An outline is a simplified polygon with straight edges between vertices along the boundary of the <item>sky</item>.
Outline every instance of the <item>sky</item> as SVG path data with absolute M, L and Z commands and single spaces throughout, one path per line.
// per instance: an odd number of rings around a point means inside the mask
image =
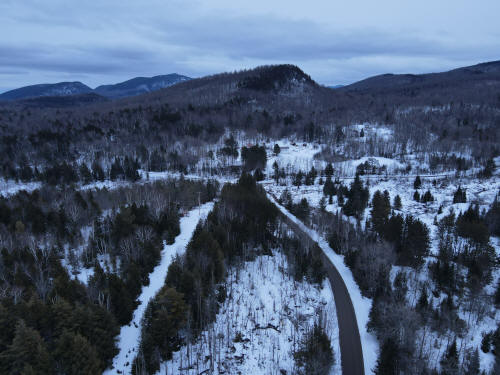
M 421 73 L 442 71 L 487 61 L 500 60 L 500 0 L 421 0 L 417 1 L 399 0 L 300 0 L 133 0 L 0 0 L 0 92 L 30 84 L 80 81 L 93 88 L 101 84 L 116 83 L 133 77 L 175 73 L 196 77 L 227 71 L 246 69 L 265 64 L 289 63 L 297 65 L 319 83 L 327 85 L 348 84 L 377 74 L 390 73 Z

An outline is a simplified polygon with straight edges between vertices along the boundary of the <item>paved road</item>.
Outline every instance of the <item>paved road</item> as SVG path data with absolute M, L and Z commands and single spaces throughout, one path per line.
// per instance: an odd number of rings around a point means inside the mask
M 323 259 L 323 263 L 325 268 L 334 294 L 339 328 L 339 337 L 341 356 L 342 373 L 345 375 L 364 375 L 364 366 L 363 355 L 359 331 L 353 305 L 347 288 L 339 272 L 314 240 L 286 215 L 282 214 L 283 219 L 291 227 L 301 240 L 318 247 Z

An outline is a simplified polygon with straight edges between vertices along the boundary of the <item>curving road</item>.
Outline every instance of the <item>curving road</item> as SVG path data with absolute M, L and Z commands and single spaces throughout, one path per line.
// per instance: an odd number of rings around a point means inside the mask
M 339 272 L 321 249 L 317 242 L 305 231 L 288 216 L 294 216 L 277 203 L 275 197 L 269 195 L 277 206 L 285 222 L 291 227 L 301 240 L 307 243 L 318 247 L 322 256 L 325 269 L 333 291 L 336 307 L 339 330 L 339 340 L 340 344 L 342 373 L 345 375 L 364 375 L 364 365 L 363 354 L 359 330 L 353 305 L 347 288 Z

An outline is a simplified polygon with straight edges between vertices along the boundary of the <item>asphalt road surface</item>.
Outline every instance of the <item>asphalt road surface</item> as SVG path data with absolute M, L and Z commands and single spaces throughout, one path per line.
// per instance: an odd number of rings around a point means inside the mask
M 314 240 L 295 223 L 283 214 L 282 216 L 287 223 L 302 240 L 314 243 L 319 249 L 322 256 L 325 269 L 333 291 L 336 307 L 339 330 L 339 340 L 340 344 L 342 375 L 364 375 L 364 366 L 363 355 L 359 331 L 353 305 L 347 288 L 339 272 Z

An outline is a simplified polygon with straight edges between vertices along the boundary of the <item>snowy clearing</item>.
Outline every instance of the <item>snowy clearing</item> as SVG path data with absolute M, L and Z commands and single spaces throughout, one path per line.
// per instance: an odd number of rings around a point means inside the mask
M 324 317 L 325 330 L 329 337 L 336 362 L 331 370 L 331 375 L 341 375 L 337 320 L 333 294 L 328 281 L 324 280 L 322 287 L 311 285 L 305 281 L 297 282 L 289 274 L 286 256 L 276 250 L 272 256 L 259 256 L 254 261 L 246 262 L 243 268 L 238 270 L 232 269 L 228 272 L 228 296 L 220 309 L 215 321 L 209 329 L 205 330 L 194 344 L 184 347 L 173 355 L 173 359 L 162 364 L 156 375 L 178 374 L 189 375 L 199 374 L 206 370 L 210 373 L 247 374 L 273 374 L 294 374 L 294 359 L 293 354 L 306 330 L 313 326 L 319 313 Z

